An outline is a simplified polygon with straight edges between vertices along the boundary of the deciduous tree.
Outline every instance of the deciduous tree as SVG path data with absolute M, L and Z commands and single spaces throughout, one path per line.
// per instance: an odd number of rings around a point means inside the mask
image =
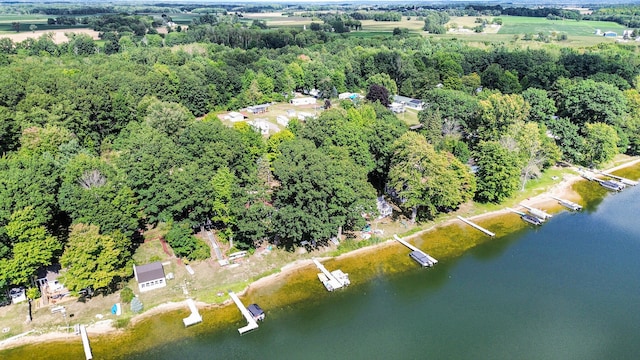
M 101 234 L 98 226 L 78 223 L 72 226 L 66 246 L 60 262 L 65 270 L 60 280 L 70 291 L 78 291 L 89 286 L 95 289 L 102 289 L 111 290 L 116 283 L 132 275 L 133 270 L 130 249 L 130 240 L 119 232 L 108 234 Z

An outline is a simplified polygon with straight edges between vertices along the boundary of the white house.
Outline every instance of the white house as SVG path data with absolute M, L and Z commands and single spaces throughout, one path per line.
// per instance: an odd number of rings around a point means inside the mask
M 420 111 L 423 110 L 424 106 L 424 102 L 420 100 L 402 96 L 397 95 L 393 95 L 393 102 L 396 102 L 402 104 L 407 108 L 408 108 Z
M 284 127 L 288 126 L 289 120 L 289 118 L 285 116 L 281 115 L 280 115 L 276 117 L 276 122 L 280 125 L 284 126 Z
M 243 121 L 245 117 L 244 115 L 238 112 L 231 112 L 224 116 L 225 121 L 226 120 L 228 120 L 232 122 L 236 122 Z
M 39 287 L 42 295 L 48 298 L 58 295 L 68 293 L 68 290 L 64 286 L 58 279 L 60 275 L 61 268 L 61 264 L 54 264 L 49 266 L 38 269 L 36 276 L 36 283 Z
M 256 120 L 246 122 L 251 126 L 253 127 L 257 130 L 263 135 L 268 135 L 269 133 L 270 126 L 269 122 L 265 119 L 254 119 Z
M 405 105 L 401 103 L 393 102 L 393 103 L 389 105 L 389 108 L 392 112 L 397 113 L 403 113 L 406 111 L 405 106 Z
M 134 265 L 134 276 L 138 283 L 140 292 L 144 292 L 164 287 L 166 286 L 166 282 L 164 270 L 161 262 L 155 262 L 139 266 Z
M 290 104 L 294 105 L 295 106 L 306 105 L 315 104 L 317 99 L 313 97 L 304 97 L 300 98 L 295 98 L 290 100 Z

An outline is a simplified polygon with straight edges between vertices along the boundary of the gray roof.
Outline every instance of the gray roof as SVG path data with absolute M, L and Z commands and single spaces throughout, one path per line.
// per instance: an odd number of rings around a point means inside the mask
M 156 262 L 138 266 L 134 266 L 137 281 L 140 283 L 146 282 L 159 279 L 165 277 L 163 267 L 161 262 Z

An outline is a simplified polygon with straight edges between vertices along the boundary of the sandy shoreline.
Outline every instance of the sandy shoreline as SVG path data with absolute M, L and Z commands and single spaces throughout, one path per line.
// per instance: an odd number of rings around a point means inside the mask
M 572 185 L 578 181 L 584 180 L 581 176 L 574 174 L 565 174 L 562 180 L 544 192 L 528 199 L 522 203 L 539 208 L 551 204 L 557 204 L 557 201 L 551 198 L 552 196 L 566 199 L 577 202 L 581 197 L 572 190 Z M 54 332 L 43 333 L 31 332 L 22 334 L 0 341 L 0 350 L 6 349 L 18 346 L 48 341 L 62 341 L 74 339 L 76 335 L 71 332 L 67 333 L 58 331 Z M 241 296 L 251 289 L 253 290 L 268 286 L 289 273 L 299 269 L 313 264 L 312 259 L 301 259 L 285 265 L 278 272 L 259 279 L 249 285 L 237 295 Z M 130 325 L 132 326 L 148 318 L 158 314 L 187 308 L 186 299 L 185 301 L 164 303 L 131 318 Z M 124 330 L 115 328 L 110 319 L 87 326 L 87 333 L 91 335 L 99 335 L 123 332 Z M 395 245 L 395 241 L 391 238 L 381 243 L 358 249 L 340 255 L 334 259 L 340 260 L 347 259 L 367 252 L 376 251 L 383 247 Z M 439 227 L 445 226 L 457 220 L 453 214 L 451 218 L 404 238 L 408 239 L 420 236 Z M 472 216 L 470 219 L 481 219 L 499 216 L 509 211 L 502 209 Z M 611 172 L 640 163 L 639 158 L 606 170 Z M 196 302 L 199 309 L 223 306 L 226 302 L 222 305 Z

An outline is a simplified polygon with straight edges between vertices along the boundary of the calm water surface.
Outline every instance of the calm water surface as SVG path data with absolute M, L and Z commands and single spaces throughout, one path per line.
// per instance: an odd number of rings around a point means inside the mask
M 442 262 L 433 269 L 413 269 L 396 275 L 384 276 L 305 303 L 269 311 L 267 319 L 258 331 L 240 337 L 235 329 L 242 323 L 131 356 L 136 359 L 328 359 L 422 359 L 426 358 L 485 359 L 610 359 L 636 358 L 640 352 L 640 265 L 637 261 L 640 257 L 640 186 L 618 194 L 606 196 L 602 202 L 582 213 L 561 212 L 541 228 L 528 228 L 478 246 L 460 258 Z
M 515 359 L 635 359 L 640 353 L 640 220 L 640 185 L 620 193 L 594 197 L 583 213 L 560 212 L 541 228 L 523 227 L 515 232 L 481 244 L 455 259 L 443 259 L 434 269 L 421 269 L 411 264 L 398 273 L 384 272 L 334 293 L 319 292 L 307 300 L 283 306 L 272 306 L 265 294 L 255 294 L 252 300 L 260 303 L 267 312 L 267 318 L 257 331 L 239 337 L 236 329 L 245 324 L 235 308 L 237 322 L 208 329 L 203 323 L 188 329 L 181 328 L 181 315 L 171 318 L 171 324 L 159 320 L 146 325 L 154 330 L 145 341 L 155 344 L 143 350 L 137 349 L 136 342 L 114 343 L 113 354 L 104 343 L 94 351 L 95 358 L 154 359 Z M 162 333 L 185 332 L 185 337 L 161 344 Z M 49 358 L 64 358 L 63 354 L 39 345 L 31 348 L 45 350 Z M 404 262 L 408 252 L 400 248 L 395 250 Z M 79 340 L 74 346 L 74 354 L 82 355 Z M 215 310 L 205 314 L 205 322 L 218 314 Z M 373 255 L 369 255 L 372 267 L 380 266 Z M 587 183 L 591 192 L 601 192 L 599 188 Z M 428 244 L 429 238 L 414 242 Z

